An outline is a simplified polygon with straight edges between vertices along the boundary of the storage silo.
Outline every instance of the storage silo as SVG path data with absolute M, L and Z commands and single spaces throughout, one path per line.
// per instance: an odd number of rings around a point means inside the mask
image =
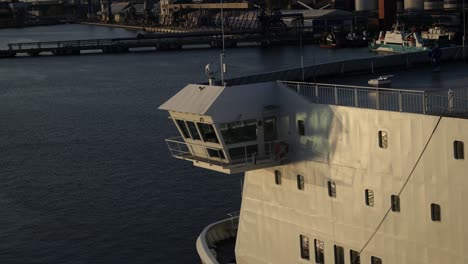
M 404 0 L 404 7 L 405 11 L 420 11 L 424 10 L 424 0 Z
M 397 11 L 398 13 L 402 13 L 404 11 L 404 7 L 403 0 L 398 0 L 396 3 Z
M 456 0 L 444 0 L 444 1 L 443 5 L 444 9 L 457 9 L 458 7 L 458 2 L 460 1 Z
M 442 9 L 444 4 L 443 0 L 424 0 L 424 10 L 438 10 Z
M 358 11 L 363 11 L 374 10 L 378 9 L 378 0 L 356 0 L 355 3 L 355 10 Z

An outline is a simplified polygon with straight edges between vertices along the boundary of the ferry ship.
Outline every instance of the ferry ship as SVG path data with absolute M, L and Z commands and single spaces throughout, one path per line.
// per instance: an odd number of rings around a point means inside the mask
M 346 64 L 353 79 L 360 77 L 351 71 L 357 69 L 362 75 L 364 64 L 372 65 L 372 71 L 379 69 L 373 58 L 315 66 L 304 68 L 306 81 L 296 81 L 301 75 L 300 69 L 235 79 L 223 84 L 189 84 L 159 107 L 168 113 L 179 133 L 177 137 L 165 140 L 173 157 L 190 162 L 195 166 L 227 174 L 244 173 L 241 211 L 207 226 L 199 236 L 196 245 L 202 264 L 231 263 L 245 264 L 266 263 L 328 263 L 347 264 L 368 263 L 377 264 L 468 263 L 466 251 L 468 247 L 468 179 L 465 174 L 468 168 L 464 145 L 468 140 L 468 99 L 465 79 L 459 81 L 458 87 L 452 83 L 447 88 L 441 81 L 439 89 L 380 88 L 338 84 L 306 82 L 322 68 L 322 75 L 346 75 Z M 398 61 L 400 54 L 378 58 L 381 71 Z M 453 60 L 461 55 L 460 48 L 443 50 L 443 60 Z M 427 56 L 415 56 L 412 65 L 427 63 Z M 399 83 L 417 83 L 412 78 L 417 74 L 415 70 L 407 79 Z M 225 249 L 229 244 L 233 247 L 231 251 Z

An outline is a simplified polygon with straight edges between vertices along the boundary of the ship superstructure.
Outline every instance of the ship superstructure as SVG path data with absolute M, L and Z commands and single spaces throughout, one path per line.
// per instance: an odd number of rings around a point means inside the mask
M 230 174 L 244 172 L 245 176 L 240 213 L 206 228 L 196 243 L 203 263 L 218 263 L 219 259 L 214 253 L 217 242 L 236 237 L 235 252 L 236 263 L 248 264 L 253 263 L 396 263 L 468 263 L 465 251 L 468 246 L 468 226 L 466 220 L 468 209 L 468 180 L 465 176 L 468 167 L 464 146 L 468 141 L 468 101 L 466 89 L 446 90 L 395 89 L 304 82 L 276 81 L 233 86 L 188 85 L 159 108 L 168 111 L 180 133 L 181 138 L 166 140 L 174 157 L 191 161 L 197 166 Z

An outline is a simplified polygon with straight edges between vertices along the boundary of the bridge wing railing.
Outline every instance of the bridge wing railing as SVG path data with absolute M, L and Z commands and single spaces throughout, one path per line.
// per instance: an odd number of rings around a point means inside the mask
M 328 104 L 363 108 L 416 113 L 426 113 L 426 91 L 368 87 L 360 86 L 341 85 L 318 83 L 305 83 L 299 82 L 279 81 L 289 89 L 299 94 L 311 102 L 321 104 Z
M 382 110 L 402 112 L 435 115 L 458 116 L 464 116 L 468 117 L 468 88 L 460 89 L 438 90 L 429 91 L 370 87 L 317 83 L 313 83 L 282 81 L 277 81 L 282 85 L 300 95 L 312 103 L 336 105 L 362 108 Z

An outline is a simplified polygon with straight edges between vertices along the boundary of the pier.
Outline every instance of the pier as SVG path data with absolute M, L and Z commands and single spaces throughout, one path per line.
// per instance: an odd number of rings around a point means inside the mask
M 12 43 L 8 44 L 8 49 L 0 50 L 0 58 L 13 57 L 20 55 L 25 56 L 54 55 L 78 55 L 85 52 L 102 54 L 130 52 L 133 49 L 141 49 L 143 48 L 156 51 L 165 50 L 179 50 L 185 48 L 220 48 L 223 44 L 221 31 L 208 31 L 204 32 L 176 33 L 152 34 L 140 35 L 134 38 L 93 39 L 83 40 L 74 40 L 20 43 Z M 226 31 L 224 35 L 224 42 L 226 47 L 235 47 L 239 45 L 260 45 L 265 46 L 294 43 L 298 42 L 298 37 L 297 32 L 284 29 L 265 31 L 255 30 L 240 30 Z M 304 41 L 309 41 L 313 39 L 304 37 Z

